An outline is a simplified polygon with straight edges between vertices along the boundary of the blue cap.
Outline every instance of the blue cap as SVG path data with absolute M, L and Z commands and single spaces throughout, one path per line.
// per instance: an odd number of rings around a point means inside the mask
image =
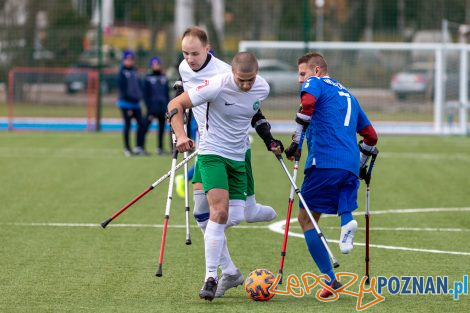
M 133 51 L 128 49 L 123 51 L 122 58 L 123 60 L 129 58 L 135 58 L 135 55 Z
M 161 64 L 161 61 L 159 57 L 157 56 L 155 56 L 151 58 L 149 62 L 149 66 L 151 67 L 154 63 Z

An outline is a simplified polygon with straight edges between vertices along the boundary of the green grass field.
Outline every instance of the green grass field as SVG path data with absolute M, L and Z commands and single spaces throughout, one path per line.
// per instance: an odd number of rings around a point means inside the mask
M 184 225 L 184 200 L 175 197 L 172 206 L 162 278 L 154 277 L 159 254 L 167 188 L 165 182 L 121 215 L 105 231 L 97 224 L 111 215 L 169 170 L 170 156 L 124 158 L 122 151 L 120 133 L 13 133 L 1 132 L 0 137 L 0 170 L 1 176 L 0 201 L 0 312 L 337 312 L 356 312 L 356 297 L 341 295 L 339 300 L 329 303 L 318 302 L 313 293 L 300 298 L 277 295 L 267 303 L 250 301 L 241 287 L 228 291 L 225 297 L 209 303 L 197 298 L 204 276 L 203 238 L 193 219 L 191 223 L 192 246 L 185 246 L 185 228 L 171 226 Z M 376 276 L 449 276 L 449 287 L 470 273 L 470 247 L 468 239 L 470 232 L 470 139 L 462 137 L 383 137 L 379 141 L 380 155 L 376 163 L 371 193 L 371 211 L 384 214 L 371 215 L 371 244 L 396 247 L 396 249 L 371 248 L 371 275 Z M 226 231 L 232 258 L 245 276 L 255 268 L 265 267 L 277 274 L 283 236 L 268 229 L 268 223 L 243 224 L 247 228 L 237 227 Z M 285 219 L 290 185 L 277 160 L 266 151 L 260 140 L 254 140 L 253 159 L 258 202 L 273 206 L 278 212 L 277 222 Z M 392 295 L 385 290 L 384 301 L 370 308 L 365 312 L 464 312 L 470 307 L 470 295 L 462 295 L 455 301 L 451 295 Z M 303 238 L 289 237 L 284 273 L 299 276 L 306 272 L 319 274 L 308 253 Z M 331 243 L 331 249 L 342 265 L 337 271 L 364 275 L 364 246 L 357 245 L 351 254 L 342 256 L 336 243 Z M 337 240 L 339 236 L 339 220 L 336 216 L 322 219 L 320 224 L 327 238 Z M 384 211 L 436 207 L 436 212 L 404 212 L 393 214 Z M 356 237 L 357 244 L 364 242 L 364 216 L 356 216 L 360 228 Z M 365 188 L 361 185 L 358 212 L 363 212 Z M 291 231 L 301 234 L 298 224 L 293 222 Z M 362 302 L 371 302 L 375 298 L 368 293 Z M 138 227 L 115 227 L 124 224 L 143 224 Z M 148 140 L 149 147 L 153 146 L 155 138 L 153 133 Z M 438 250 L 442 253 L 431 253 L 422 250 Z M 349 289 L 358 292 L 358 283 Z M 288 144 L 288 136 L 283 136 L 283 142 Z M 417 249 L 412 252 L 402 247 Z

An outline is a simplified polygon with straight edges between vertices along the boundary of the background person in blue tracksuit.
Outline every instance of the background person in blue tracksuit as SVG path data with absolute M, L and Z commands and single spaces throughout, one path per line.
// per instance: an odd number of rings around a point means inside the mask
M 124 152 L 126 156 L 130 156 L 134 154 L 139 155 L 145 155 L 146 153 L 144 149 L 144 126 L 142 120 L 142 115 L 140 105 L 139 103 L 142 98 L 141 84 L 135 66 L 135 54 L 130 50 L 125 50 L 123 53 L 122 64 L 118 75 L 119 91 L 119 97 L 116 104 L 120 109 L 124 122 L 123 134 L 124 148 Z M 131 149 L 129 136 L 131 128 L 132 119 L 135 119 L 137 124 L 136 145 L 134 152 Z
M 161 69 L 161 62 L 158 56 L 150 58 L 149 67 L 149 71 L 145 78 L 143 88 L 143 94 L 145 103 L 147 110 L 146 116 L 144 120 L 145 130 L 145 134 L 147 133 L 154 119 L 158 120 L 158 129 L 157 154 L 161 155 L 164 151 L 163 144 L 163 139 L 165 128 L 167 106 L 169 101 L 169 84 L 168 79 Z M 167 142 L 171 143 L 171 139 Z

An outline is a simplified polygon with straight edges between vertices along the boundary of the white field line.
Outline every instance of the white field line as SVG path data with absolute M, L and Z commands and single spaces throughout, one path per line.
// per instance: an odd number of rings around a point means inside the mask
M 433 153 L 418 153 L 410 152 L 406 153 L 400 152 L 385 152 L 380 155 L 381 157 L 390 158 L 414 159 L 427 160 L 445 160 L 450 161 L 448 160 L 461 161 L 470 161 L 470 157 L 468 154 L 460 153 L 453 154 Z
M 470 208 L 419 208 L 417 209 L 404 209 L 394 210 L 374 211 L 373 214 L 399 214 L 422 213 L 450 212 L 461 212 L 470 211 Z M 413 248 L 405 247 L 370 244 L 369 247 L 392 250 L 412 251 L 428 253 L 446 254 L 459 255 L 465 255 L 470 256 L 470 252 L 464 252 L 429 249 Z M 284 229 L 285 221 L 280 221 L 269 225 L 270 230 L 284 235 Z M 289 236 L 304 238 L 303 234 L 293 232 L 289 231 Z M 355 242 L 354 244 L 360 246 L 365 246 L 365 243 L 359 243 Z M 362 215 L 366 212 L 355 212 L 354 215 Z M 334 240 L 328 239 L 329 242 L 339 243 L 339 240 Z M 296 222 L 296 219 L 291 219 L 291 223 Z M 399 228 L 389 228 L 392 230 L 399 230 Z M 335 215 L 329 215 L 324 217 L 331 217 Z M 468 231 L 468 229 L 463 229 L 463 231 Z M 455 228 L 451 231 L 457 231 Z M 423 228 L 426 229 L 433 229 L 431 228 Z
M 44 222 L 46 223 L 0 223 L 0 225 L 13 226 L 19 226 L 42 227 L 81 227 L 90 228 L 101 227 L 101 225 L 97 223 L 50 223 Z M 163 228 L 163 224 L 110 224 L 105 228 L 115 228 L 113 227 L 122 228 Z M 256 229 L 269 229 L 269 225 L 239 225 L 234 228 L 247 229 L 251 228 Z M 168 224 L 168 228 L 185 228 L 187 225 L 180 225 Z M 198 225 L 189 225 L 193 228 L 198 228 Z
M 470 207 L 463 207 L 461 208 L 426 208 L 404 209 L 389 210 L 373 211 L 369 211 L 370 215 L 385 214 L 400 214 L 421 213 L 425 213 L 446 212 L 461 212 L 470 211 Z M 364 212 L 354 212 L 353 215 L 363 215 L 366 213 Z
M 375 211 L 370 215 L 391 214 L 433 213 L 442 212 L 470 212 L 470 208 L 420 208 L 416 209 L 405 209 L 391 210 Z M 470 252 L 464 252 L 429 249 L 413 248 L 405 247 L 370 244 L 370 247 L 383 249 L 422 252 L 442 254 L 465 255 L 470 256 Z M 0 223 L 0 225 L 18 226 L 61 227 L 101 227 L 101 224 L 89 223 Z M 375 227 L 370 230 L 385 231 L 432 231 L 465 232 L 470 231 L 470 229 L 464 228 L 420 228 L 414 227 L 410 228 L 404 227 L 391 228 L 383 227 Z M 268 225 L 239 225 L 233 228 L 238 229 L 268 229 L 272 231 L 284 235 L 284 230 L 285 220 Z M 111 224 L 106 227 L 151 228 L 162 228 L 163 224 Z M 303 238 L 303 234 L 293 232 L 289 231 L 289 236 Z M 185 228 L 185 225 L 175 225 L 169 224 L 168 227 L 175 228 Z M 354 212 L 354 215 L 363 215 L 365 212 Z M 328 242 L 338 243 L 338 240 L 333 240 L 329 239 Z M 356 242 L 355 245 L 364 246 L 365 244 Z M 291 219 L 291 223 L 295 223 L 297 219 Z M 329 228 L 337 229 L 340 227 L 326 227 Z M 334 215 L 326 215 L 323 217 L 331 217 Z M 298 226 L 294 226 L 290 228 L 298 228 Z M 193 229 L 198 226 L 192 225 Z
M 448 154 L 444 153 L 433 153 L 411 152 L 380 152 L 380 158 L 395 159 L 423 160 L 436 161 L 457 161 L 470 162 L 470 155 L 463 153 Z M 254 155 L 264 156 L 264 151 L 254 150 L 251 155 L 256 154 Z
M 422 228 L 414 227 L 370 227 L 369 229 L 372 231 L 404 231 L 437 232 L 470 232 L 470 228 L 434 228 L 426 227 Z M 324 226 L 320 228 L 323 229 L 335 229 L 337 230 L 341 228 L 338 226 Z M 300 226 L 294 225 L 289 228 L 300 229 Z M 365 228 L 363 227 L 358 227 L 359 230 L 365 230 Z M 291 219 L 291 223 L 292 223 L 297 221 L 295 219 Z
M 439 228 L 397 227 L 396 228 L 390 227 L 370 227 L 370 231 L 416 231 L 439 232 L 470 232 L 470 228 Z M 85 223 L 0 223 L 0 225 L 14 226 L 47 227 L 82 227 L 87 228 L 101 227 L 101 224 Z M 109 224 L 106 228 L 163 228 L 163 224 Z M 233 227 L 236 229 L 270 229 L 272 225 L 240 225 Z M 177 225 L 169 224 L 168 228 L 185 228 L 187 225 Z M 340 227 L 330 226 L 323 226 L 322 229 L 340 229 Z M 300 226 L 296 225 L 291 225 L 289 229 L 300 229 Z M 295 219 L 291 219 L 292 224 L 298 221 Z M 197 228 L 197 225 L 189 225 L 193 228 Z M 365 227 L 359 227 L 360 230 L 365 230 Z M 284 226 L 285 222 L 281 221 L 282 222 L 282 226 Z

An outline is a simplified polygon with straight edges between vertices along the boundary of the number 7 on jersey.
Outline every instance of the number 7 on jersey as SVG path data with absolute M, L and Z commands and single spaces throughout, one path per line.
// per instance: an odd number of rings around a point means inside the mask
M 347 101 L 347 110 L 344 122 L 344 126 L 349 126 L 351 114 L 351 101 L 350 94 L 340 91 L 339 90 L 339 95 L 342 96 L 346 97 Z

